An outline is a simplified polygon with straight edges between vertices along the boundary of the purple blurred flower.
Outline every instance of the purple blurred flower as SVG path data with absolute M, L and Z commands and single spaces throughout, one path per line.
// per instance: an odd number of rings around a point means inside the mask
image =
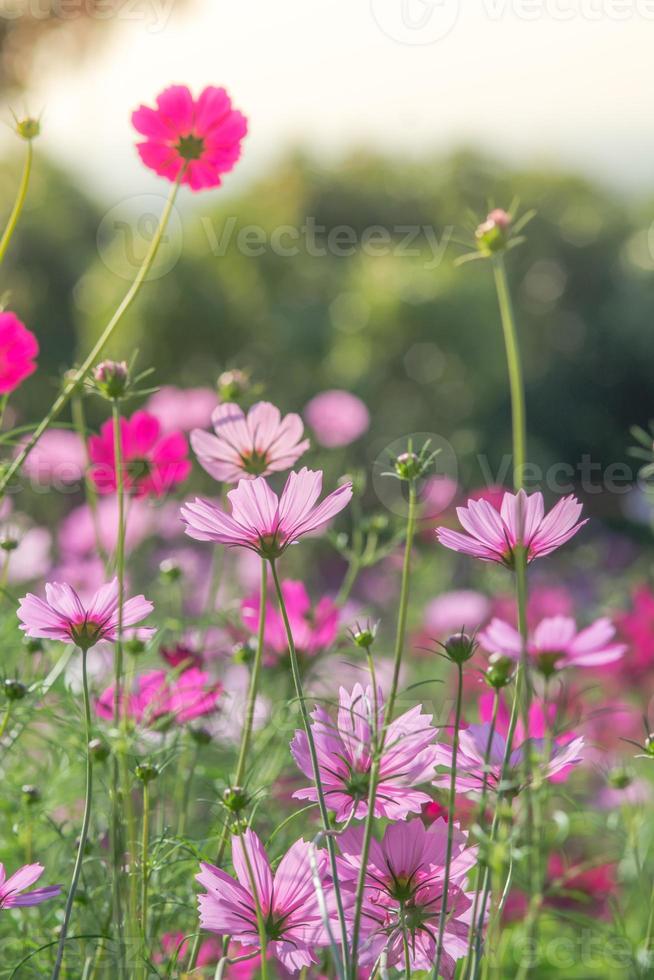
M 333 389 L 325 391 L 317 395 L 305 406 L 304 413 L 305 419 L 314 432 L 318 443 L 327 448 L 334 448 L 346 446 L 358 439 L 368 430 L 370 422 L 368 409 L 361 399 L 344 390 Z

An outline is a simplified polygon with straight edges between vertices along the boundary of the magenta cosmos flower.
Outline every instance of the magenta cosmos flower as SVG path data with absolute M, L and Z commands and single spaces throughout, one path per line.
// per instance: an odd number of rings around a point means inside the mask
M 137 677 L 131 691 L 125 694 L 121 711 L 138 725 L 153 725 L 164 722 L 173 722 L 181 725 L 210 714 L 216 710 L 223 688 L 219 682 L 212 682 L 209 675 L 196 667 L 192 667 L 176 675 L 170 675 L 164 670 L 156 670 Z M 96 713 L 105 720 L 113 720 L 114 696 L 114 686 L 109 686 L 96 701 Z
M 35 360 L 39 352 L 39 345 L 34 334 L 27 329 L 14 313 L 8 311 L 0 313 L 0 395 L 6 395 L 12 392 L 29 376 L 35 371 L 37 366 Z
M 312 729 L 326 804 L 335 813 L 337 822 L 346 821 L 353 813 L 356 819 L 363 819 L 368 813 L 367 801 L 372 760 L 372 741 L 374 726 L 373 689 L 356 684 L 350 693 L 344 688 L 340 689 L 338 712 L 334 721 L 321 705 L 314 708 Z M 387 728 L 375 806 L 375 816 L 404 821 L 409 813 L 418 813 L 431 797 L 413 787 L 432 779 L 437 761 L 437 747 L 432 744 L 438 730 L 432 727 L 432 715 L 422 714 L 422 706 L 418 705 L 394 720 Z M 309 779 L 313 773 L 306 733 L 298 730 L 291 744 L 291 751 L 299 768 Z M 313 786 L 296 791 L 294 798 L 317 800 L 317 789 Z M 380 691 L 378 701 L 377 730 L 381 730 L 384 718 L 384 702 Z
M 230 403 L 221 404 L 216 408 L 211 417 L 215 435 L 196 428 L 191 435 L 191 444 L 203 468 L 217 480 L 234 484 L 243 478 L 268 475 L 289 469 L 309 447 L 309 439 L 302 440 L 303 424 L 299 415 L 292 413 L 282 417 L 279 409 L 267 402 L 260 402 L 252 406 L 246 415 L 238 405 Z
M 124 487 L 137 497 L 150 496 L 160 497 L 173 487 L 186 479 L 191 470 L 186 439 L 180 431 L 162 435 L 160 421 L 152 415 L 142 410 L 134 413 L 130 419 L 121 418 L 121 439 L 124 464 Z M 98 490 L 103 493 L 115 492 L 117 488 L 117 475 L 115 462 L 113 421 L 109 419 L 102 425 L 99 435 L 90 437 L 88 445 L 91 462 L 91 475 Z
M 544 676 L 548 677 L 567 666 L 596 667 L 615 662 L 624 655 L 627 645 L 613 642 L 616 630 L 610 619 L 603 617 L 578 633 L 574 618 L 563 616 L 543 619 L 529 635 L 527 649 L 537 668 Z M 498 652 L 515 660 L 521 659 L 522 639 L 517 629 L 502 620 L 495 618 L 478 636 L 480 644 L 490 653 Z
M 24 866 L 7 879 L 4 866 L 0 863 L 0 909 L 8 909 L 16 907 L 25 907 L 37 905 L 60 894 L 61 886 L 57 885 L 36 889 L 25 894 L 21 894 L 41 877 L 44 871 L 44 867 L 38 863 Z
M 48 639 L 74 643 L 82 649 L 89 649 L 101 640 L 116 641 L 119 623 L 119 582 L 115 577 L 111 582 L 102 586 L 86 605 L 76 591 L 69 584 L 49 583 L 45 585 L 46 601 L 30 593 L 21 599 L 18 611 L 21 627 L 28 637 Z M 152 612 L 153 604 L 140 595 L 123 602 L 122 626 L 126 628 L 138 624 Z M 140 631 L 152 635 L 154 629 Z
M 198 540 L 213 541 L 232 547 L 244 547 L 256 552 L 265 558 L 275 559 L 304 535 L 320 529 L 348 504 L 352 495 L 352 486 L 348 483 L 331 493 L 321 503 L 316 504 L 322 489 L 322 472 L 305 469 L 290 474 L 279 498 L 270 488 L 264 478 L 241 480 L 236 488 L 227 494 L 232 511 L 231 516 L 209 501 L 200 499 L 182 506 L 181 513 L 188 535 Z
M 328 940 L 323 926 L 316 890 L 313 882 L 309 855 L 313 845 L 301 839 L 295 842 L 279 863 L 273 876 L 266 852 L 259 838 L 251 829 L 247 829 L 242 837 L 232 837 L 232 858 L 237 881 L 215 866 L 203 863 L 196 878 L 207 892 L 199 896 L 200 925 L 203 929 L 223 935 L 227 934 L 242 945 L 260 948 L 255 905 L 244 849 L 249 861 L 266 927 L 269 953 L 293 973 L 316 962 L 315 948 L 326 945 Z M 326 879 L 327 857 L 323 850 L 314 850 L 318 874 L 322 881 Z
M 562 498 L 546 516 L 541 492 L 528 495 L 521 489 L 517 494 L 505 492 L 499 511 L 487 500 L 469 500 L 467 506 L 457 508 L 457 514 L 466 534 L 442 527 L 437 529 L 436 534 L 441 544 L 450 549 L 488 561 L 498 562 L 510 568 L 514 567 L 516 547 L 525 547 L 528 562 L 549 554 L 573 537 L 587 521 L 579 522 L 582 506 L 573 495 Z
M 247 119 L 234 108 L 225 89 L 211 86 L 205 88 L 196 100 L 186 86 L 170 86 L 156 98 L 157 108 L 152 108 L 142 105 L 132 114 L 132 125 L 145 139 L 136 146 L 144 165 L 171 181 L 177 180 L 183 168 L 186 168 L 181 182 L 195 191 L 216 187 L 221 184 L 221 175 L 232 170 L 241 155 L 241 143 L 247 132 Z
M 364 434 L 371 423 L 368 409 L 361 399 L 344 390 L 335 389 L 322 392 L 314 397 L 306 406 L 304 410 L 305 419 L 313 430 L 319 443 L 326 448 L 335 448 L 349 445 Z
M 544 738 L 529 737 L 512 749 L 508 763 L 506 779 L 501 791 L 516 795 L 523 787 L 525 753 L 528 745 L 533 769 L 539 768 L 544 779 L 558 781 L 556 777 L 566 770 L 582 761 L 583 737 L 573 737 L 563 745 L 559 739 L 551 746 L 549 759 L 545 758 L 547 742 Z M 460 742 L 457 760 L 456 788 L 458 792 L 479 795 L 483 792 L 486 753 L 489 740 L 490 722 L 477 725 L 471 725 L 460 732 Z M 502 779 L 503 764 L 506 750 L 506 739 L 497 729 L 493 736 L 486 777 L 486 789 L 492 793 L 497 792 Z M 441 744 L 437 746 L 438 754 L 437 764 L 450 770 L 452 766 L 452 747 Z M 433 785 L 446 789 L 450 784 L 450 771 L 437 775 Z M 519 739 L 521 732 L 516 732 Z
M 314 609 L 303 582 L 286 580 L 281 583 L 282 593 L 295 644 L 298 654 L 311 657 L 331 646 L 337 636 L 339 623 L 339 609 L 329 597 L 322 597 Z M 288 650 L 288 642 L 282 616 L 277 606 L 270 602 L 266 606 L 264 643 L 267 649 L 277 658 Z M 243 623 L 253 635 L 257 634 L 260 606 L 260 596 L 256 594 L 242 601 L 241 612 Z
M 467 835 L 455 827 L 448 888 L 445 882 L 447 823 L 438 819 L 427 830 L 420 819 L 388 825 L 381 843 L 372 838 L 367 865 L 362 905 L 360 961 L 363 966 L 375 963 L 383 950 L 387 948 L 389 966 L 404 966 L 403 939 L 406 935 L 412 969 L 430 970 L 436 957 L 441 905 L 447 888 L 447 915 L 440 975 L 449 980 L 454 977 L 456 962 L 466 954 L 471 898 L 463 889 L 464 878 L 477 861 L 477 848 L 467 846 Z M 363 828 L 351 828 L 337 838 L 343 856 L 339 860 L 339 877 L 345 890 L 355 892 L 361 863 Z

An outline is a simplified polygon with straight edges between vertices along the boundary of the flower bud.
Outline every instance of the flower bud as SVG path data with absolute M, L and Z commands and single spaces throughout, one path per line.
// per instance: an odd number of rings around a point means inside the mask
M 237 786 L 226 788 L 223 793 L 223 804 L 230 813 L 237 814 L 243 811 L 248 805 L 250 801 L 250 796 L 244 788 Z
M 208 729 L 201 727 L 191 728 L 189 730 L 190 737 L 199 745 L 206 745 L 211 743 L 212 739 L 211 733 Z
M 496 652 L 489 657 L 489 664 L 485 674 L 485 678 L 490 687 L 496 690 L 499 690 L 507 686 L 511 681 L 513 676 L 515 665 L 513 661 L 508 657 Z
M 503 250 L 508 246 L 512 218 L 510 214 L 502 209 L 495 209 L 490 212 L 485 220 L 476 229 L 475 236 L 478 248 L 484 255 L 491 255 Z
M 169 558 L 161 561 L 159 565 L 159 569 L 160 577 L 165 581 L 171 583 L 177 583 L 183 576 L 183 572 L 181 568 L 174 560 Z
M 654 757 L 654 733 L 650 733 L 646 738 L 644 747 L 647 755 Z
M 10 532 L 3 535 L 0 539 L 0 549 L 6 552 L 10 552 L 14 551 L 18 548 L 19 542 L 18 538 L 12 533 Z
M 143 762 L 137 765 L 135 769 L 135 775 L 138 780 L 145 784 L 147 784 L 156 779 L 160 775 L 160 770 L 158 766 L 152 763 Z
M 37 803 L 41 800 L 41 793 L 37 786 L 26 784 L 22 786 L 21 791 L 23 801 L 27 806 L 31 806 Z
M 97 365 L 94 371 L 94 380 L 99 391 L 109 399 L 115 400 L 125 396 L 129 381 L 129 370 L 126 362 L 121 362 L 106 360 Z
M 628 788 L 633 783 L 633 773 L 625 767 L 617 766 L 608 773 L 607 777 L 607 781 L 610 787 L 614 789 L 623 790 Z
M 220 400 L 226 402 L 234 402 L 238 403 L 248 391 L 250 387 L 250 380 L 249 376 L 246 372 L 236 369 L 222 372 L 217 381 L 217 387 Z
M 371 625 L 369 624 L 364 627 L 357 625 L 351 632 L 352 640 L 357 647 L 368 650 L 374 643 L 376 636 L 378 624 Z
M 30 141 L 38 137 L 40 134 L 41 127 L 40 120 L 31 117 L 27 117 L 21 120 L 16 120 L 16 131 L 19 136 L 26 141 Z
M 23 644 L 27 652 L 32 655 L 43 652 L 44 648 L 42 640 L 36 638 L 24 637 L 23 640 Z
M 253 640 L 248 640 L 244 642 L 236 644 L 232 650 L 232 655 L 234 662 L 238 664 L 249 665 L 252 663 L 255 655 L 255 644 Z
M 460 665 L 471 659 L 475 652 L 477 645 L 476 641 L 466 633 L 460 632 L 451 636 L 444 642 L 444 649 L 446 654 L 452 662 Z
M 110 754 L 110 747 L 103 739 L 95 738 L 88 742 L 89 753 L 94 760 L 98 762 L 102 762 L 106 761 Z
M 127 654 L 133 657 L 141 656 L 146 651 L 146 643 L 141 639 L 135 636 L 134 636 L 124 641 L 124 649 Z
M 10 701 L 15 701 L 22 700 L 28 694 L 28 689 L 26 685 L 15 679 L 6 679 L 4 682 L 4 690 L 6 698 Z
M 421 474 L 420 460 L 418 455 L 413 452 L 405 452 L 396 458 L 394 466 L 396 474 L 400 479 L 409 481 L 419 478 Z

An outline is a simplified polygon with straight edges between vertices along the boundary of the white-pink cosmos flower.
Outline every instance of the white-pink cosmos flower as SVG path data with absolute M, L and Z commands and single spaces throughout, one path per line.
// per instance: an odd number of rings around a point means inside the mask
M 617 630 L 609 618 L 603 616 L 581 631 L 577 631 L 575 619 L 565 616 L 556 616 L 543 619 L 528 637 L 527 650 L 542 675 L 549 676 L 566 666 L 595 667 L 611 663 L 621 658 L 627 649 L 625 644 L 613 642 Z M 522 644 L 520 633 L 511 625 L 502 620 L 495 618 L 478 636 L 480 644 L 490 653 L 498 652 L 512 659 L 520 660 Z
M 510 568 L 514 568 L 516 548 L 526 549 L 528 562 L 551 553 L 572 538 L 587 521 L 579 522 L 582 506 L 573 495 L 562 498 L 546 516 L 541 492 L 528 495 L 523 489 L 516 494 L 505 492 L 499 511 L 485 499 L 469 500 L 467 506 L 457 508 L 457 514 L 466 534 L 443 527 L 436 529 L 438 540 L 447 548 L 487 561 L 498 562 Z
M 218 406 L 212 414 L 211 419 L 215 435 L 200 429 L 193 429 L 190 439 L 192 447 L 204 469 L 217 480 L 234 484 L 242 479 L 268 475 L 289 469 L 309 447 L 309 439 L 302 440 L 303 424 L 299 415 L 292 413 L 282 417 L 278 408 L 267 402 L 259 402 L 252 406 L 246 415 L 237 404 L 225 403 Z
M 243 547 L 255 551 L 263 557 L 273 560 L 304 535 L 320 529 L 348 504 L 352 495 L 352 484 L 344 484 L 317 504 L 322 488 L 322 472 L 305 469 L 290 473 L 279 499 L 262 477 L 251 480 L 241 480 L 236 488 L 227 494 L 233 513 L 228 514 L 210 501 L 199 499 L 182 507 L 181 514 L 188 535 L 198 540 L 218 542 L 230 547 Z
M 69 584 L 49 583 L 45 585 L 46 599 L 42 599 L 32 594 L 27 594 L 20 602 L 18 613 L 22 629 L 28 637 L 72 642 L 85 651 L 101 640 L 116 641 L 119 625 L 119 582 L 115 577 L 111 582 L 102 586 L 88 603 L 84 603 L 76 591 Z M 122 628 L 133 626 L 140 622 L 152 612 L 154 605 L 142 595 L 123 601 Z M 155 630 L 149 629 L 148 636 Z

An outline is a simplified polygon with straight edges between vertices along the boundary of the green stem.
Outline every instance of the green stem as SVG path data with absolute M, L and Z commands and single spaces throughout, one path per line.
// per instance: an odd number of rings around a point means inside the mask
M 74 391 L 81 385 L 97 358 L 102 352 L 124 315 L 133 303 L 153 264 L 168 221 L 173 209 L 180 183 L 185 171 L 182 170 L 173 186 L 161 216 L 159 224 L 142 264 L 131 286 L 83 363 L 68 379 L 47 414 L 38 425 L 31 436 L 0 478 L 0 495 L 2 495 L 13 478 L 21 469 L 24 463 L 41 437 L 59 415 L 70 399 Z
M 1 239 L 0 240 L 0 264 L 4 261 L 5 255 L 21 214 L 26 199 L 32 167 L 33 153 L 32 141 L 28 140 L 25 160 L 21 177 L 14 205 Z
M 142 795 L 142 829 L 141 852 L 141 928 L 145 953 L 147 950 L 148 924 L 148 895 L 149 873 L 149 810 L 150 806 L 148 781 L 144 779 Z
M 492 263 L 503 331 L 509 377 L 512 411 L 513 461 L 514 484 L 516 491 L 523 486 L 526 457 L 526 418 L 524 385 L 516 324 L 503 256 L 499 254 L 493 258 Z
M 339 874 L 334 841 L 330 831 L 329 815 L 327 810 L 317 754 L 309 715 L 306 705 L 295 644 L 278 575 L 275 562 L 271 560 L 270 565 L 277 598 L 285 629 L 289 651 L 291 670 L 297 699 L 299 703 L 302 721 L 307 740 L 318 800 L 318 804 L 328 852 L 338 919 L 341 937 L 344 975 L 348 977 L 349 961 L 347 930 L 344 909 L 339 882 Z
M 90 475 L 91 462 L 88 445 L 87 430 L 83 401 L 78 390 L 72 397 L 71 406 L 71 412 L 73 423 L 83 446 L 85 466 L 84 483 L 85 496 L 91 515 L 96 546 L 100 557 L 104 565 L 108 566 L 108 559 L 103 545 L 98 514 L 98 500 L 96 488 Z
M 448 823 L 443 888 L 437 946 L 437 956 L 432 974 L 433 980 L 438 979 L 443 949 L 443 943 L 447 918 L 449 884 L 452 856 L 455 819 L 456 776 L 459 747 L 463 689 L 463 671 L 462 664 L 458 662 L 457 689 L 454 729 L 452 744 L 452 755 L 448 811 Z
M 410 980 L 411 976 L 411 964 L 409 947 L 406 924 L 405 923 L 405 916 L 404 903 L 400 902 L 400 916 L 403 924 L 402 937 L 403 950 L 405 969 L 405 980 Z
M 268 971 L 267 958 L 267 941 L 266 924 L 261 903 L 256 884 L 256 880 L 243 834 L 239 833 L 241 847 L 252 892 L 255 907 L 261 954 L 260 980 L 267 980 Z
M 352 937 L 352 979 L 356 980 L 361 920 L 368 859 L 370 847 L 381 761 L 387 730 L 393 719 L 406 633 L 409 593 L 412 550 L 416 524 L 417 496 L 415 483 L 412 479 L 409 483 L 409 503 L 397 627 L 396 632 L 392 681 L 388 700 L 385 707 L 383 726 L 378 746 L 371 765 L 367 809 L 356 894 Z
M 2 720 L 0 724 L 0 740 L 4 735 L 6 730 L 10 719 L 11 713 L 12 702 L 8 700 Z
M 62 927 L 59 938 L 56 960 L 51 980 L 58 980 L 60 974 L 71 915 L 82 867 L 90 823 L 92 799 L 92 759 L 89 747 L 92 732 L 91 713 L 87 668 L 87 651 L 82 649 L 82 672 L 86 746 L 86 781 L 84 815 L 71 884 L 67 899 Z

